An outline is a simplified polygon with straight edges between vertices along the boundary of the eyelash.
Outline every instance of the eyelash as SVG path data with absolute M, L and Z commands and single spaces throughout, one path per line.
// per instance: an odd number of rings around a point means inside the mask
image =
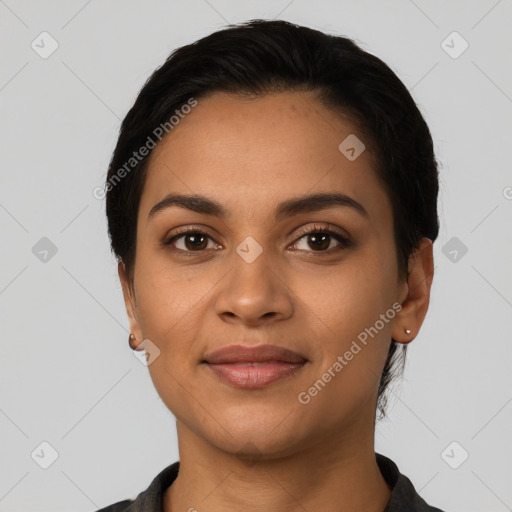
M 311 228 L 304 228 L 299 234 L 297 239 L 292 245 L 296 244 L 303 238 L 308 235 L 315 234 L 325 234 L 330 236 L 340 243 L 340 245 L 333 248 L 321 251 L 305 251 L 317 254 L 330 254 L 333 252 L 342 251 L 352 246 L 352 242 L 348 238 L 329 227 L 317 227 L 316 225 Z M 189 227 L 180 230 L 171 237 L 163 242 L 164 247 L 174 252 L 189 256 L 194 256 L 194 253 L 204 253 L 205 249 L 196 251 L 192 251 L 174 248 L 173 245 L 177 240 L 189 234 L 200 234 L 216 242 L 207 231 L 197 227 Z

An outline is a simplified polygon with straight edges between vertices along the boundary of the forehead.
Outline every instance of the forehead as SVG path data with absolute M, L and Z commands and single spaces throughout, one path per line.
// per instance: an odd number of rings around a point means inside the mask
M 219 93 L 198 100 L 197 106 L 179 122 L 154 150 L 150 158 L 139 214 L 145 217 L 153 205 L 171 192 L 187 194 L 199 193 L 211 197 L 233 209 L 242 208 L 255 213 L 287 198 L 312 193 L 339 191 L 367 204 L 371 215 L 388 217 L 390 205 L 384 189 L 374 170 L 374 158 L 370 141 L 364 138 L 350 118 L 325 106 L 310 92 L 285 92 L 251 98 Z M 347 140 L 359 153 L 364 143 L 365 150 L 355 159 L 349 159 L 339 148 Z

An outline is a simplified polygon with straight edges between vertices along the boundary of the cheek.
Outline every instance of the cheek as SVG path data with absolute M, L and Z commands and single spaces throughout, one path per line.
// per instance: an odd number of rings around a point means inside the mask
M 135 287 L 136 291 L 141 325 L 144 335 L 160 345 L 165 345 L 170 340 L 180 337 L 183 329 L 190 329 L 192 325 L 197 325 L 197 321 L 190 321 L 201 308 L 207 295 L 209 278 L 207 270 L 188 270 L 183 266 L 172 264 L 164 251 L 143 249 L 138 255 Z
M 391 340 L 391 327 L 395 312 L 392 308 L 394 284 L 394 267 L 388 268 L 389 257 L 378 258 L 375 254 L 368 252 L 346 265 L 337 267 L 327 276 L 317 277 L 313 280 L 301 278 L 295 285 L 294 290 L 304 303 L 304 309 L 310 319 L 311 324 L 316 324 L 318 337 L 316 341 L 315 355 L 318 362 L 311 385 L 323 376 L 330 382 L 318 393 L 319 399 L 314 401 L 320 409 L 330 402 L 335 405 L 330 412 L 342 416 L 349 410 L 355 410 L 376 394 L 380 377 L 388 352 Z
M 198 348 L 196 341 L 201 328 L 201 322 L 204 317 L 204 309 L 207 298 L 208 283 L 207 272 L 202 277 L 196 274 L 196 279 L 188 278 L 175 267 L 171 269 L 164 264 L 153 264 L 147 266 L 140 272 L 137 293 L 141 327 L 143 336 L 150 339 L 160 350 L 158 357 L 148 366 L 149 373 L 156 391 L 162 400 L 177 418 L 183 420 L 191 415 L 200 418 L 203 413 L 200 407 L 195 411 L 196 402 L 189 397 L 201 396 L 200 390 L 195 389 L 194 370 L 197 365 L 196 356 Z
M 388 353 L 391 339 L 391 320 L 394 315 L 394 309 L 386 316 L 391 307 L 379 292 L 382 283 L 376 282 L 377 276 L 370 277 L 369 272 L 359 276 L 354 270 L 348 277 L 337 275 L 324 286 L 324 293 L 309 294 L 306 300 L 312 321 L 319 325 L 314 371 L 301 390 L 302 404 L 308 401 L 303 410 L 324 425 L 348 425 L 364 410 L 371 415 L 374 411 L 374 407 L 368 404 L 376 400 L 381 373 Z M 317 322 L 314 318 L 321 318 L 322 322 Z M 338 277 L 339 283 L 333 283 Z
M 378 320 L 392 306 L 394 294 L 393 272 L 384 266 L 379 258 L 357 256 L 350 264 L 334 267 L 322 276 L 298 276 L 296 282 L 291 287 L 304 305 L 305 313 L 309 315 L 310 321 L 318 326 L 318 332 L 324 334 L 325 344 L 323 348 L 329 347 L 333 350 L 339 351 Z M 390 324 L 385 322 L 384 327 L 379 324 L 380 329 L 387 335 L 390 331 Z
M 138 259 L 139 269 L 136 279 L 136 290 L 141 329 L 144 337 L 150 339 L 160 350 L 159 357 L 148 367 L 156 387 L 160 393 L 162 387 L 167 387 L 166 393 L 173 393 L 173 389 L 179 388 L 173 378 L 181 382 L 191 377 L 197 365 L 201 352 L 201 347 L 198 342 L 201 338 L 201 332 L 207 317 L 207 310 L 211 301 L 211 294 L 215 289 L 215 284 L 219 279 L 208 269 L 189 268 L 169 263 L 169 260 L 153 254 L 152 258 Z

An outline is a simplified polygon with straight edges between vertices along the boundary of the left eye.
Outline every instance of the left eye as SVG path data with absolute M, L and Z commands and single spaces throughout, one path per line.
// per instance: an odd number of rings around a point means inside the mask
M 292 245 L 299 250 L 309 250 L 308 247 L 312 249 L 315 252 L 326 252 L 332 249 L 342 249 L 348 245 L 348 240 L 339 234 L 327 229 L 320 229 L 311 231 L 304 234 Z M 337 242 L 337 245 L 333 246 L 333 242 Z

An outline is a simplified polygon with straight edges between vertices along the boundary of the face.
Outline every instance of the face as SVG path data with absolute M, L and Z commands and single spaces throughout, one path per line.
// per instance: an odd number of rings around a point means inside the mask
M 148 367 L 159 396 L 178 420 L 178 428 L 228 453 L 255 452 L 267 457 L 282 456 L 329 439 L 337 443 L 342 438 L 358 439 L 373 432 L 378 385 L 392 336 L 400 338 L 402 312 L 398 313 L 409 287 L 398 278 L 391 203 L 373 168 L 372 148 L 349 119 L 321 104 L 312 93 L 288 92 L 250 99 L 219 93 L 198 101 L 197 105 L 153 151 L 139 209 L 134 285 L 131 289 L 121 266 L 120 273 L 132 330 L 139 340 L 148 339 L 161 352 Z M 350 135 L 356 135 L 367 147 L 356 159 L 350 159 L 337 147 Z M 171 201 L 168 195 L 201 196 L 202 201 Z

